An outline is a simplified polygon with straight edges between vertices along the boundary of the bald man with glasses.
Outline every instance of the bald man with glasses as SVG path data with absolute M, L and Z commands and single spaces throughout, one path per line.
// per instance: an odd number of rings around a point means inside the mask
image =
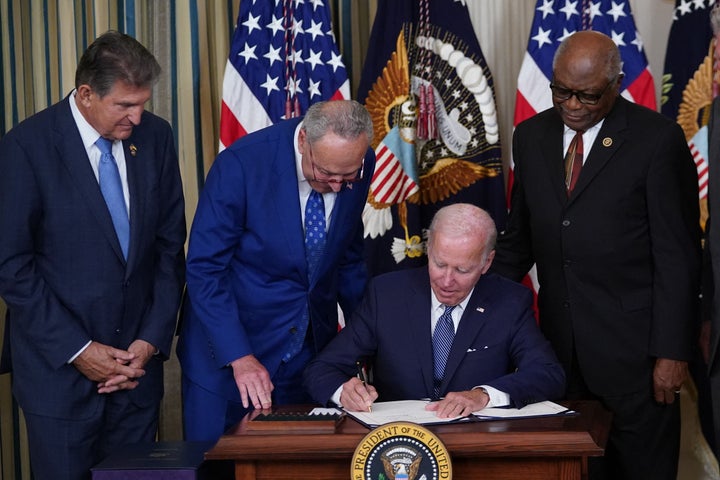
M 320 102 L 310 107 L 305 117 L 285 121 L 241 138 L 218 155 L 209 173 L 197 209 L 190 234 L 187 267 L 187 293 L 177 352 L 182 368 L 184 429 L 186 440 L 214 440 L 251 410 L 279 404 L 306 403 L 312 401 L 302 386 L 302 372 L 309 361 L 338 333 L 338 303 L 347 319 L 360 301 L 368 279 L 363 254 L 363 227 L 361 217 L 375 165 L 375 156 L 370 144 L 373 136 L 372 121 L 364 107 L 353 100 Z
M 499 238 L 493 270 L 519 281 L 535 263 L 540 285 L 538 301 L 540 325 L 566 370 L 569 397 L 600 400 L 614 415 L 605 457 L 589 463 L 590 479 L 676 479 L 680 433 L 678 394 L 687 376 L 687 361 L 692 359 L 696 335 L 700 250 L 697 172 L 681 128 L 674 121 L 619 96 L 623 79 L 620 52 L 611 38 L 594 31 L 580 31 L 567 38 L 556 51 L 551 87 L 553 107 L 518 125 L 513 138 L 514 179 L 508 225 Z

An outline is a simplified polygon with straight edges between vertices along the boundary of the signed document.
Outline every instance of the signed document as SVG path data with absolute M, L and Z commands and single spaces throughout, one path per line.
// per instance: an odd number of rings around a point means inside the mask
M 403 400 L 401 401 L 377 402 L 372 405 L 372 412 L 362 412 L 346 411 L 346 414 L 354 418 L 364 425 L 372 428 L 388 423 L 399 421 L 410 422 L 424 425 L 439 424 L 467 420 L 469 417 L 441 418 L 437 417 L 435 412 L 425 410 L 425 406 L 430 402 L 427 400 Z
M 363 412 L 345 411 L 347 415 L 355 419 L 364 425 L 373 428 L 388 423 L 399 421 L 411 422 L 423 425 L 443 424 L 467 421 L 484 421 L 496 419 L 506 419 L 575 414 L 575 412 L 563 406 L 550 401 L 539 402 L 527 405 L 521 409 L 505 407 L 493 407 L 474 412 L 470 417 L 438 418 L 435 411 L 425 411 L 425 406 L 430 402 L 426 400 L 404 400 L 402 401 L 377 402 L 372 405 L 372 412 Z

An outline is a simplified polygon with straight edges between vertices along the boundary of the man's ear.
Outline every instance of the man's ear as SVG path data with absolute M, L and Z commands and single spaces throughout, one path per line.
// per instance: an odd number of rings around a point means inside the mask
M 485 265 L 484 266 L 481 274 L 485 274 L 489 269 L 491 265 L 495 255 L 496 251 L 493 249 L 487 256 Z
M 76 88 L 76 97 L 81 104 L 85 107 L 89 107 L 91 101 L 94 94 L 94 92 L 90 86 L 86 84 L 83 84 Z

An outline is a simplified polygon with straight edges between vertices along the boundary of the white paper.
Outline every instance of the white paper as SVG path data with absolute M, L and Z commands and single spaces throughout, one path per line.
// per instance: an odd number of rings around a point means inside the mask
M 472 413 L 474 415 L 481 418 L 517 418 L 575 413 L 563 406 L 550 401 L 544 401 L 536 403 L 529 404 L 520 409 L 514 408 L 486 408 Z
M 441 418 L 437 417 L 436 412 L 425 410 L 425 406 L 431 402 L 424 400 L 402 400 L 404 401 L 377 402 L 372 405 L 372 412 L 362 412 L 346 411 L 346 413 L 363 423 L 370 426 L 377 426 L 392 422 L 400 421 L 416 423 L 424 425 L 442 423 L 446 423 L 461 419 L 465 419 L 468 417 Z

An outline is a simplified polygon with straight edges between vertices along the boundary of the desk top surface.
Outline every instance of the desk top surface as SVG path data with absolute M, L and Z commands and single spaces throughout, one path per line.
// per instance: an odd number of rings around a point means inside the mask
M 597 402 L 589 401 L 561 402 L 579 413 L 578 415 L 456 423 L 426 427 L 437 435 L 454 457 L 479 456 L 598 456 L 603 454 L 611 421 L 611 414 Z M 213 448 L 205 454 L 207 459 L 239 460 L 268 459 L 278 455 L 308 459 L 316 457 L 326 458 L 351 456 L 362 439 L 370 430 L 349 417 L 344 417 L 338 422 L 334 433 L 315 433 L 272 431 L 248 432 L 247 423 L 261 412 L 251 412 L 234 428 L 221 437 Z M 294 411 L 310 411 L 312 405 L 274 407 L 273 412 Z

